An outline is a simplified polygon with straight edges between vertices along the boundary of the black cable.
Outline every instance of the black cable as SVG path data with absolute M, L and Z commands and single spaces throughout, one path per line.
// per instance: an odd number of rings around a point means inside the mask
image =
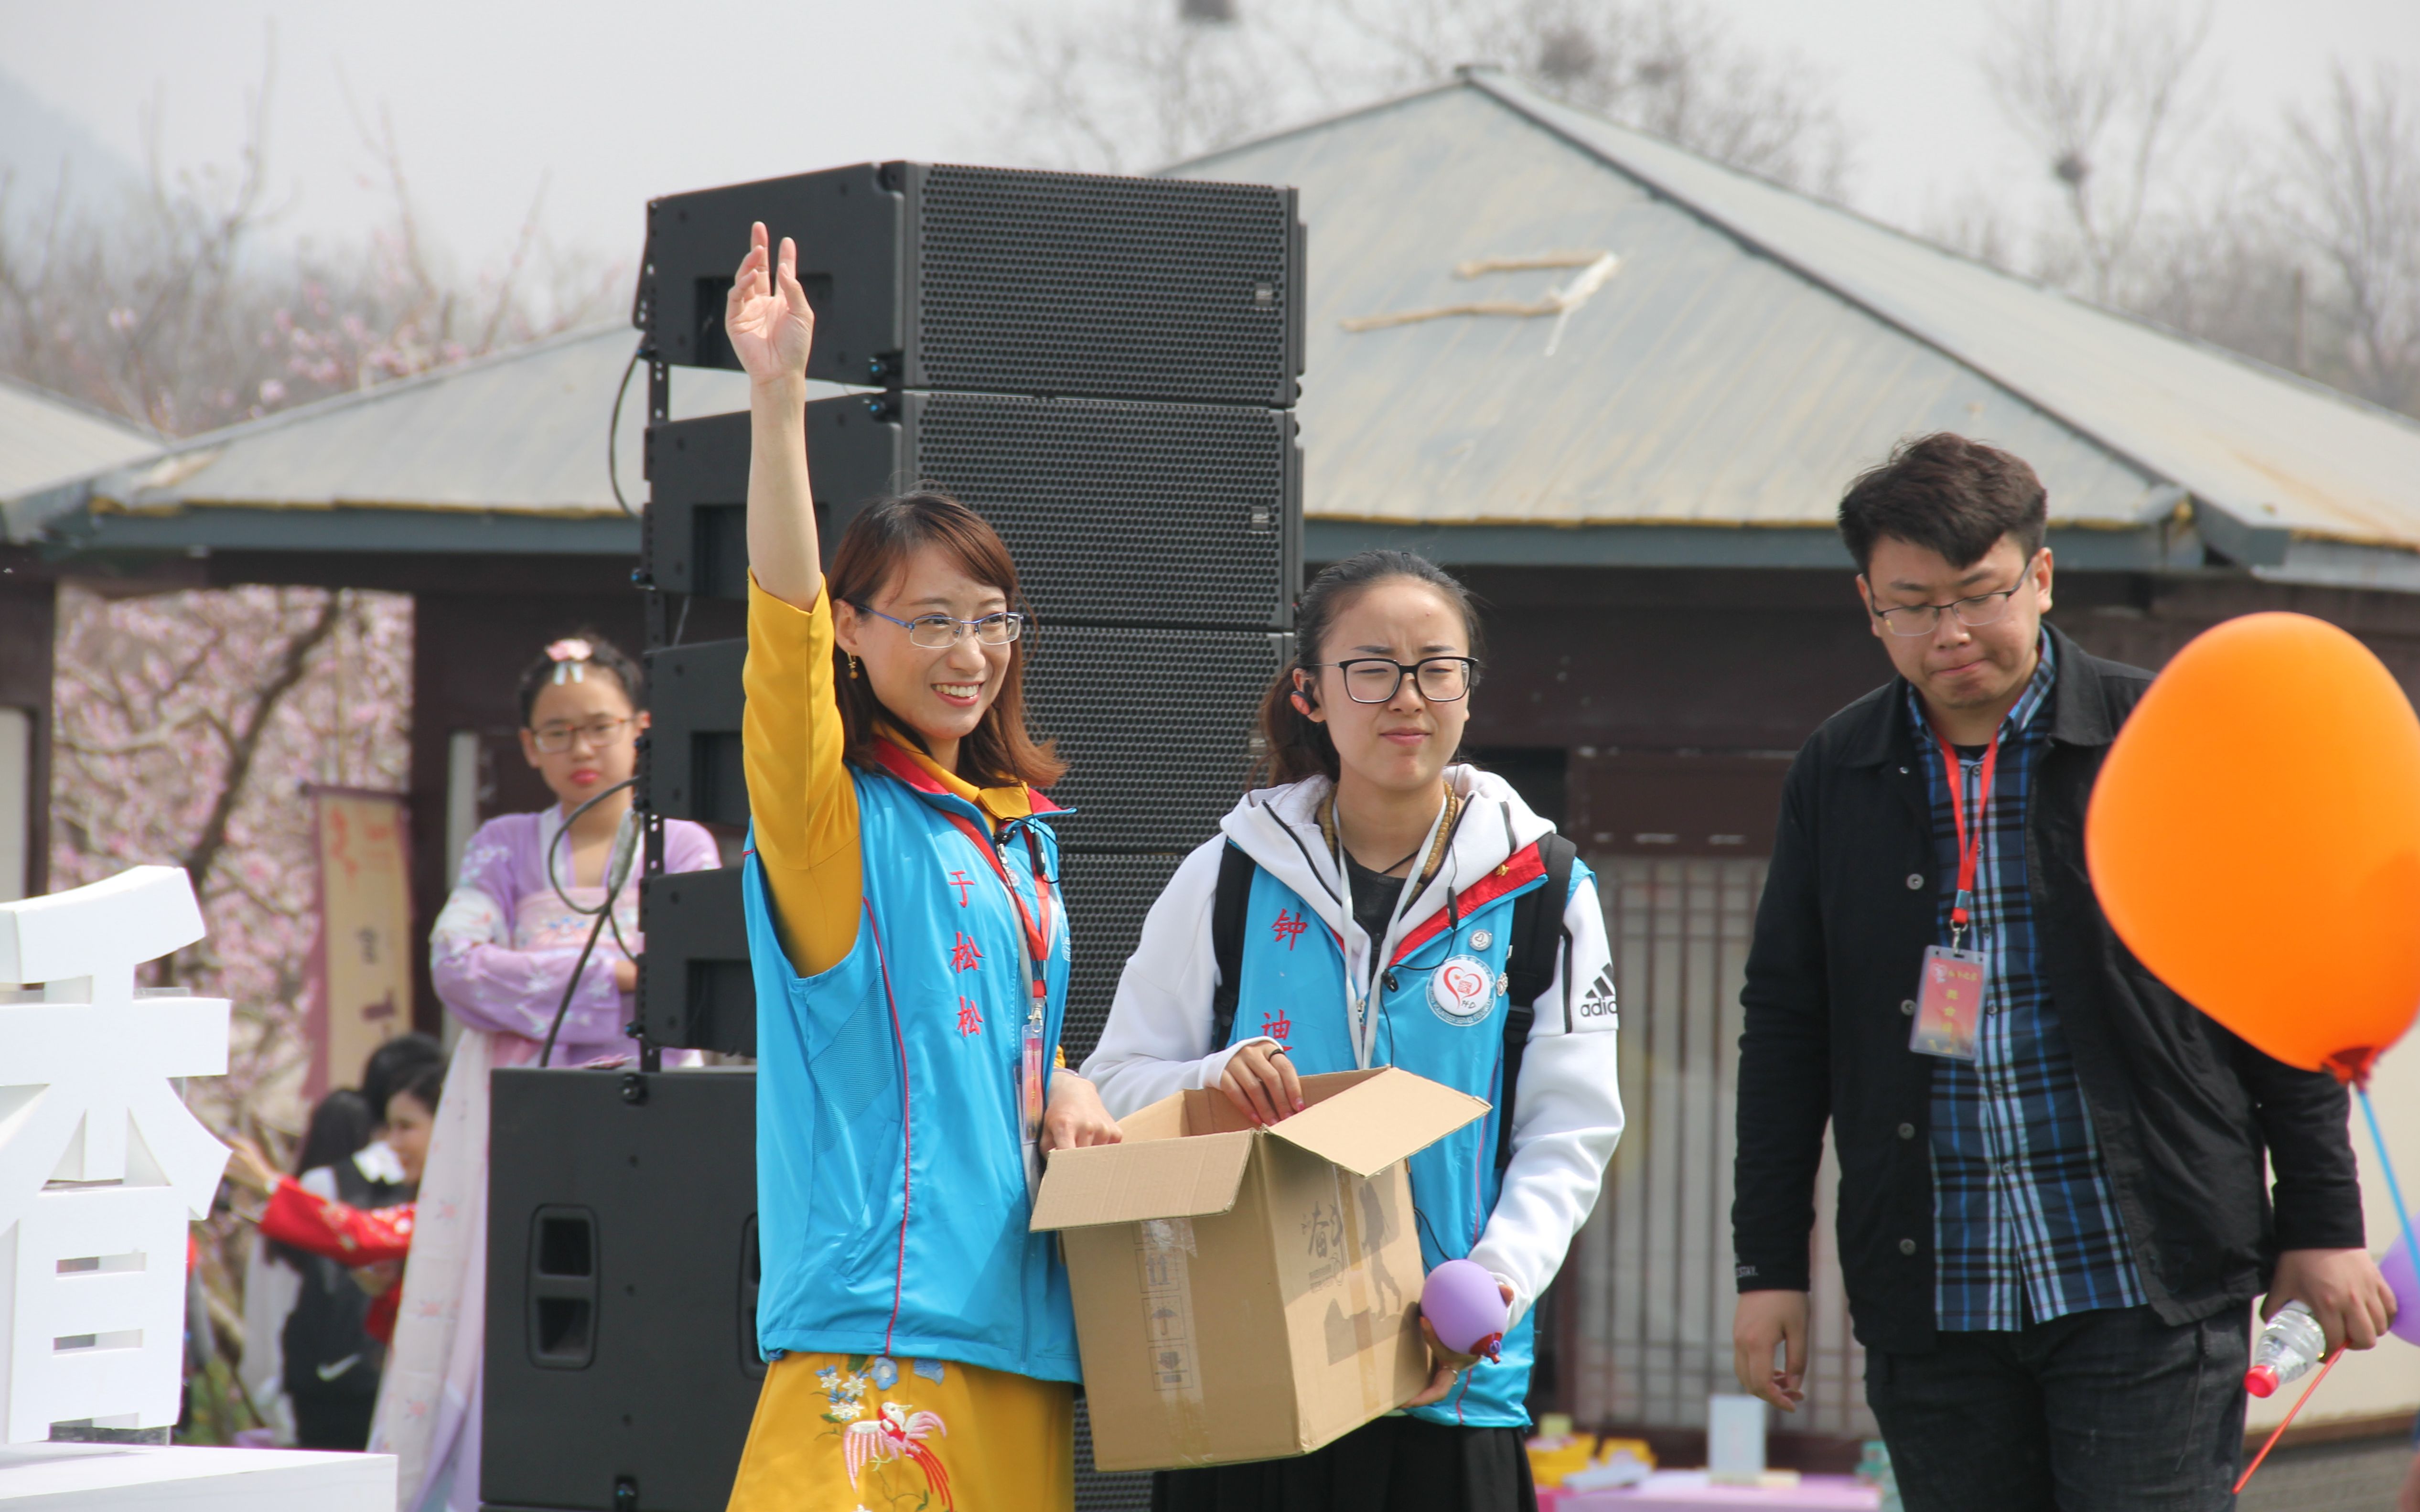
M 612 409 L 607 440 L 609 481 L 613 498 L 626 516 L 636 519 L 638 512 L 630 507 L 624 496 L 618 479 L 618 442 L 619 422 L 631 376 L 647 348 L 644 336 L 631 355 L 619 382 Z
M 550 1027 L 537 1066 L 542 1069 L 548 1066 L 560 1030 L 585 965 L 611 914 L 610 909 L 600 914 L 567 980 L 565 992 Z
M 587 810 L 615 793 L 635 786 L 636 776 L 613 784 L 577 806 L 565 820 L 554 843 L 550 843 L 547 849 L 547 873 L 550 886 L 565 907 L 571 912 L 585 917 L 611 910 L 612 896 L 610 890 L 606 903 L 594 909 L 578 904 L 566 892 L 557 875 L 556 854 L 560 842 L 567 838 L 572 827 Z M 611 869 L 611 853 L 609 849 L 608 872 Z
M 613 924 L 616 941 L 629 959 L 630 953 L 619 935 L 618 922 L 613 919 L 613 906 L 617 890 L 613 885 L 613 848 L 609 848 L 603 879 L 607 884 L 604 899 L 596 909 L 585 908 L 572 901 L 558 879 L 555 857 L 557 846 L 551 842 L 547 848 L 547 875 L 551 887 L 566 908 L 578 915 L 594 915 L 597 920 L 571 972 L 546 1038 L 538 1067 L 547 1067 L 586 964 L 609 922 Z M 615 793 L 634 785 L 636 777 L 611 785 L 575 808 L 566 820 L 557 839 L 567 836 L 573 825 L 591 808 Z

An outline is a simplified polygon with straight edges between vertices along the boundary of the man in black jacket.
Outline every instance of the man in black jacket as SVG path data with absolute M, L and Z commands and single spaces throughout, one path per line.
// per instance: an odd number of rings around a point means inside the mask
M 2149 674 L 2091 656 L 2040 619 L 2053 599 L 2043 488 L 2023 460 L 1951 435 L 1914 440 L 1850 487 L 1838 513 L 1872 629 L 1900 675 L 1826 721 L 1793 761 L 1743 990 L 1734 1232 L 1739 1288 L 1734 1365 L 1743 1386 L 1789 1412 L 1802 1396 L 1813 1188 L 1828 1120 L 1839 1161 L 1838 1243 L 1873 1407 L 1909 1510 L 2228 1508 L 2242 1429 L 2251 1298 L 2308 1304 L 2333 1346 L 2371 1347 L 2394 1305 L 2366 1251 L 2345 1091 L 2331 1078 L 2271 1060 L 2164 988 L 2118 943 L 2098 907 L 2086 870 L 2082 829 L 2096 772 Z

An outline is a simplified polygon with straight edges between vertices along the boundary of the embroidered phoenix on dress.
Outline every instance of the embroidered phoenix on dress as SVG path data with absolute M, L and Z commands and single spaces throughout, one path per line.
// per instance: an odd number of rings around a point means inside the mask
M 932 1433 L 948 1434 L 942 1419 L 931 1411 L 910 1411 L 897 1403 L 885 1401 L 876 1419 L 849 1424 L 845 1441 L 845 1463 L 853 1489 L 858 1483 L 861 1469 L 869 1458 L 879 1464 L 904 1458 L 915 1463 L 923 1472 L 929 1489 L 939 1497 L 944 1509 L 954 1508 L 946 1470 L 922 1441 Z

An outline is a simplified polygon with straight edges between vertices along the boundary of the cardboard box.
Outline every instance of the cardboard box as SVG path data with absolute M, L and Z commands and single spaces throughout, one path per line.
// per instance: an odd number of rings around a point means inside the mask
M 1404 1158 L 1488 1111 L 1486 1102 L 1394 1068 L 1305 1077 L 1306 1109 L 1268 1129 L 1254 1129 L 1218 1091 L 1179 1093 L 1123 1119 L 1124 1144 L 1054 1152 L 1033 1208 L 1032 1229 L 1060 1231 L 1071 1278 L 1091 1416 L 1094 1464 L 1103 1471 L 1163 1470 L 1306 1454 L 1399 1406 L 1425 1385 L 1430 1368 L 1416 1313 L 1424 1275 Z

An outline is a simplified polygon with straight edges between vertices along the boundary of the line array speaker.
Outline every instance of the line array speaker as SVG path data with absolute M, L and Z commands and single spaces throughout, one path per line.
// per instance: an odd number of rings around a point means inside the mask
M 748 812 L 741 737 L 745 640 L 725 640 L 651 650 L 643 654 L 650 707 L 643 807 L 667 816 L 739 827 L 748 824 Z
M 652 876 L 643 882 L 643 904 L 648 923 L 647 948 L 640 962 L 642 1015 L 648 1038 L 661 1044 L 694 1047 L 744 1057 L 755 1054 L 754 994 L 742 912 L 740 868 Z M 1115 853 L 1063 849 L 1057 881 L 1069 917 L 1078 922 L 1063 1043 L 1070 1064 L 1080 1064 L 1096 1044 L 1125 964 L 1137 944 L 1144 916 L 1182 859 L 1181 853 Z
M 897 162 L 868 164 L 656 200 L 634 319 L 649 334 L 650 400 L 643 583 L 666 595 L 744 597 L 748 416 L 668 420 L 668 364 L 737 365 L 721 325 L 725 295 L 752 220 L 799 239 L 800 276 L 817 320 L 810 378 L 882 390 L 809 403 L 805 424 L 826 552 L 866 502 L 923 484 L 951 493 L 990 520 L 1016 558 L 1035 625 L 1024 647 L 1030 723 L 1071 765 L 1050 795 L 1063 807 L 1059 882 L 1077 932 L 1064 1049 L 1078 1063 L 1096 1041 L 1148 908 L 1186 852 L 1212 833 L 1249 779 L 1257 700 L 1290 646 L 1301 554 L 1301 471 L 1293 414 L 1303 349 L 1302 234 L 1292 190 L 1171 179 L 1113 178 Z M 690 1504 L 706 1487 L 725 1494 L 749 1414 L 722 1402 L 720 1432 L 663 1440 L 683 1466 L 624 1456 L 613 1427 L 644 1420 L 617 1375 L 569 1392 L 564 1383 L 620 1363 L 616 1287 L 659 1288 L 659 1269 L 627 1280 L 613 1237 L 631 1219 L 718 1244 L 738 1208 L 674 1211 L 647 1192 L 686 1179 L 652 1154 L 625 1150 L 574 1119 L 645 1119 L 687 1077 L 639 1073 L 628 1083 L 644 1101 L 616 1108 L 606 1095 L 556 1110 L 547 1159 L 497 1186 L 490 1274 L 489 1500 L 523 1508 Z M 753 1054 L 754 1017 L 737 869 L 644 879 L 639 1018 L 652 1042 Z M 652 814 L 737 825 L 749 818 L 740 751 L 744 640 L 665 645 L 666 613 L 651 612 L 652 725 L 640 793 Z M 1079 1417 L 1078 1503 L 1088 1511 L 1147 1505 L 1147 1477 L 1095 1474 Z M 752 1172 L 752 1136 L 721 1114 L 701 1123 L 701 1164 Z M 746 1308 L 727 1257 L 697 1260 L 690 1311 Z M 578 1245 L 545 1236 L 588 1232 L 595 1273 L 558 1273 Z M 520 1433 L 534 1435 L 507 1473 L 492 1458 Z
M 861 164 L 653 200 L 634 316 L 661 361 L 677 364 L 737 367 L 721 321 L 730 283 L 755 220 L 799 243 L 799 275 L 817 318 L 809 378 L 885 387 L 1291 407 L 1303 363 L 1302 241 L 1294 190 L 1185 179 L 1117 177 L 909 162 Z
M 1234 407 L 1149 405 L 983 394 L 912 393 L 819 400 L 806 406 L 810 470 L 827 549 L 864 502 L 922 485 L 938 487 L 982 514 L 1011 548 L 1030 607 L 1044 622 L 1288 628 L 1300 565 L 1300 458 L 1290 411 Z M 649 431 L 650 517 L 646 567 L 656 586 L 669 592 L 744 597 L 748 416 L 739 413 L 669 423 Z
M 1050 793 L 1054 801 L 1074 811 L 1053 822 L 1064 844 L 1078 849 L 1153 851 L 1194 843 L 1213 831 L 1247 781 L 1255 740 L 1251 721 L 1257 701 L 1289 647 L 1289 637 L 1278 633 L 1064 625 L 1036 629 L 1024 644 L 1029 723 L 1038 735 L 1054 740 L 1071 771 Z M 657 813 L 738 827 L 749 821 L 740 744 L 745 640 L 717 640 L 647 653 L 654 722 L 648 735 L 647 800 Z
M 1079 931 L 1073 942 L 1070 980 L 1062 1042 L 1070 1066 L 1079 1066 L 1097 1044 L 1125 964 L 1136 947 L 1146 913 L 1183 859 L 1181 853 L 1100 853 L 1063 849 L 1058 878 L 1068 915 Z
M 490 1512 L 574 1509 L 578 1512 L 719 1512 L 725 1506 L 765 1370 L 755 1352 L 754 1073 L 739 1069 L 662 1072 L 515 1069 L 493 1072 L 488 1238 L 482 1500 Z
M 744 917 L 740 866 L 692 872 L 655 874 L 642 879 L 642 913 L 649 933 L 640 962 L 639 1011 L 647 1038 L 658 1043 L 752 1057 L 755 1055 L 755 997 Z

